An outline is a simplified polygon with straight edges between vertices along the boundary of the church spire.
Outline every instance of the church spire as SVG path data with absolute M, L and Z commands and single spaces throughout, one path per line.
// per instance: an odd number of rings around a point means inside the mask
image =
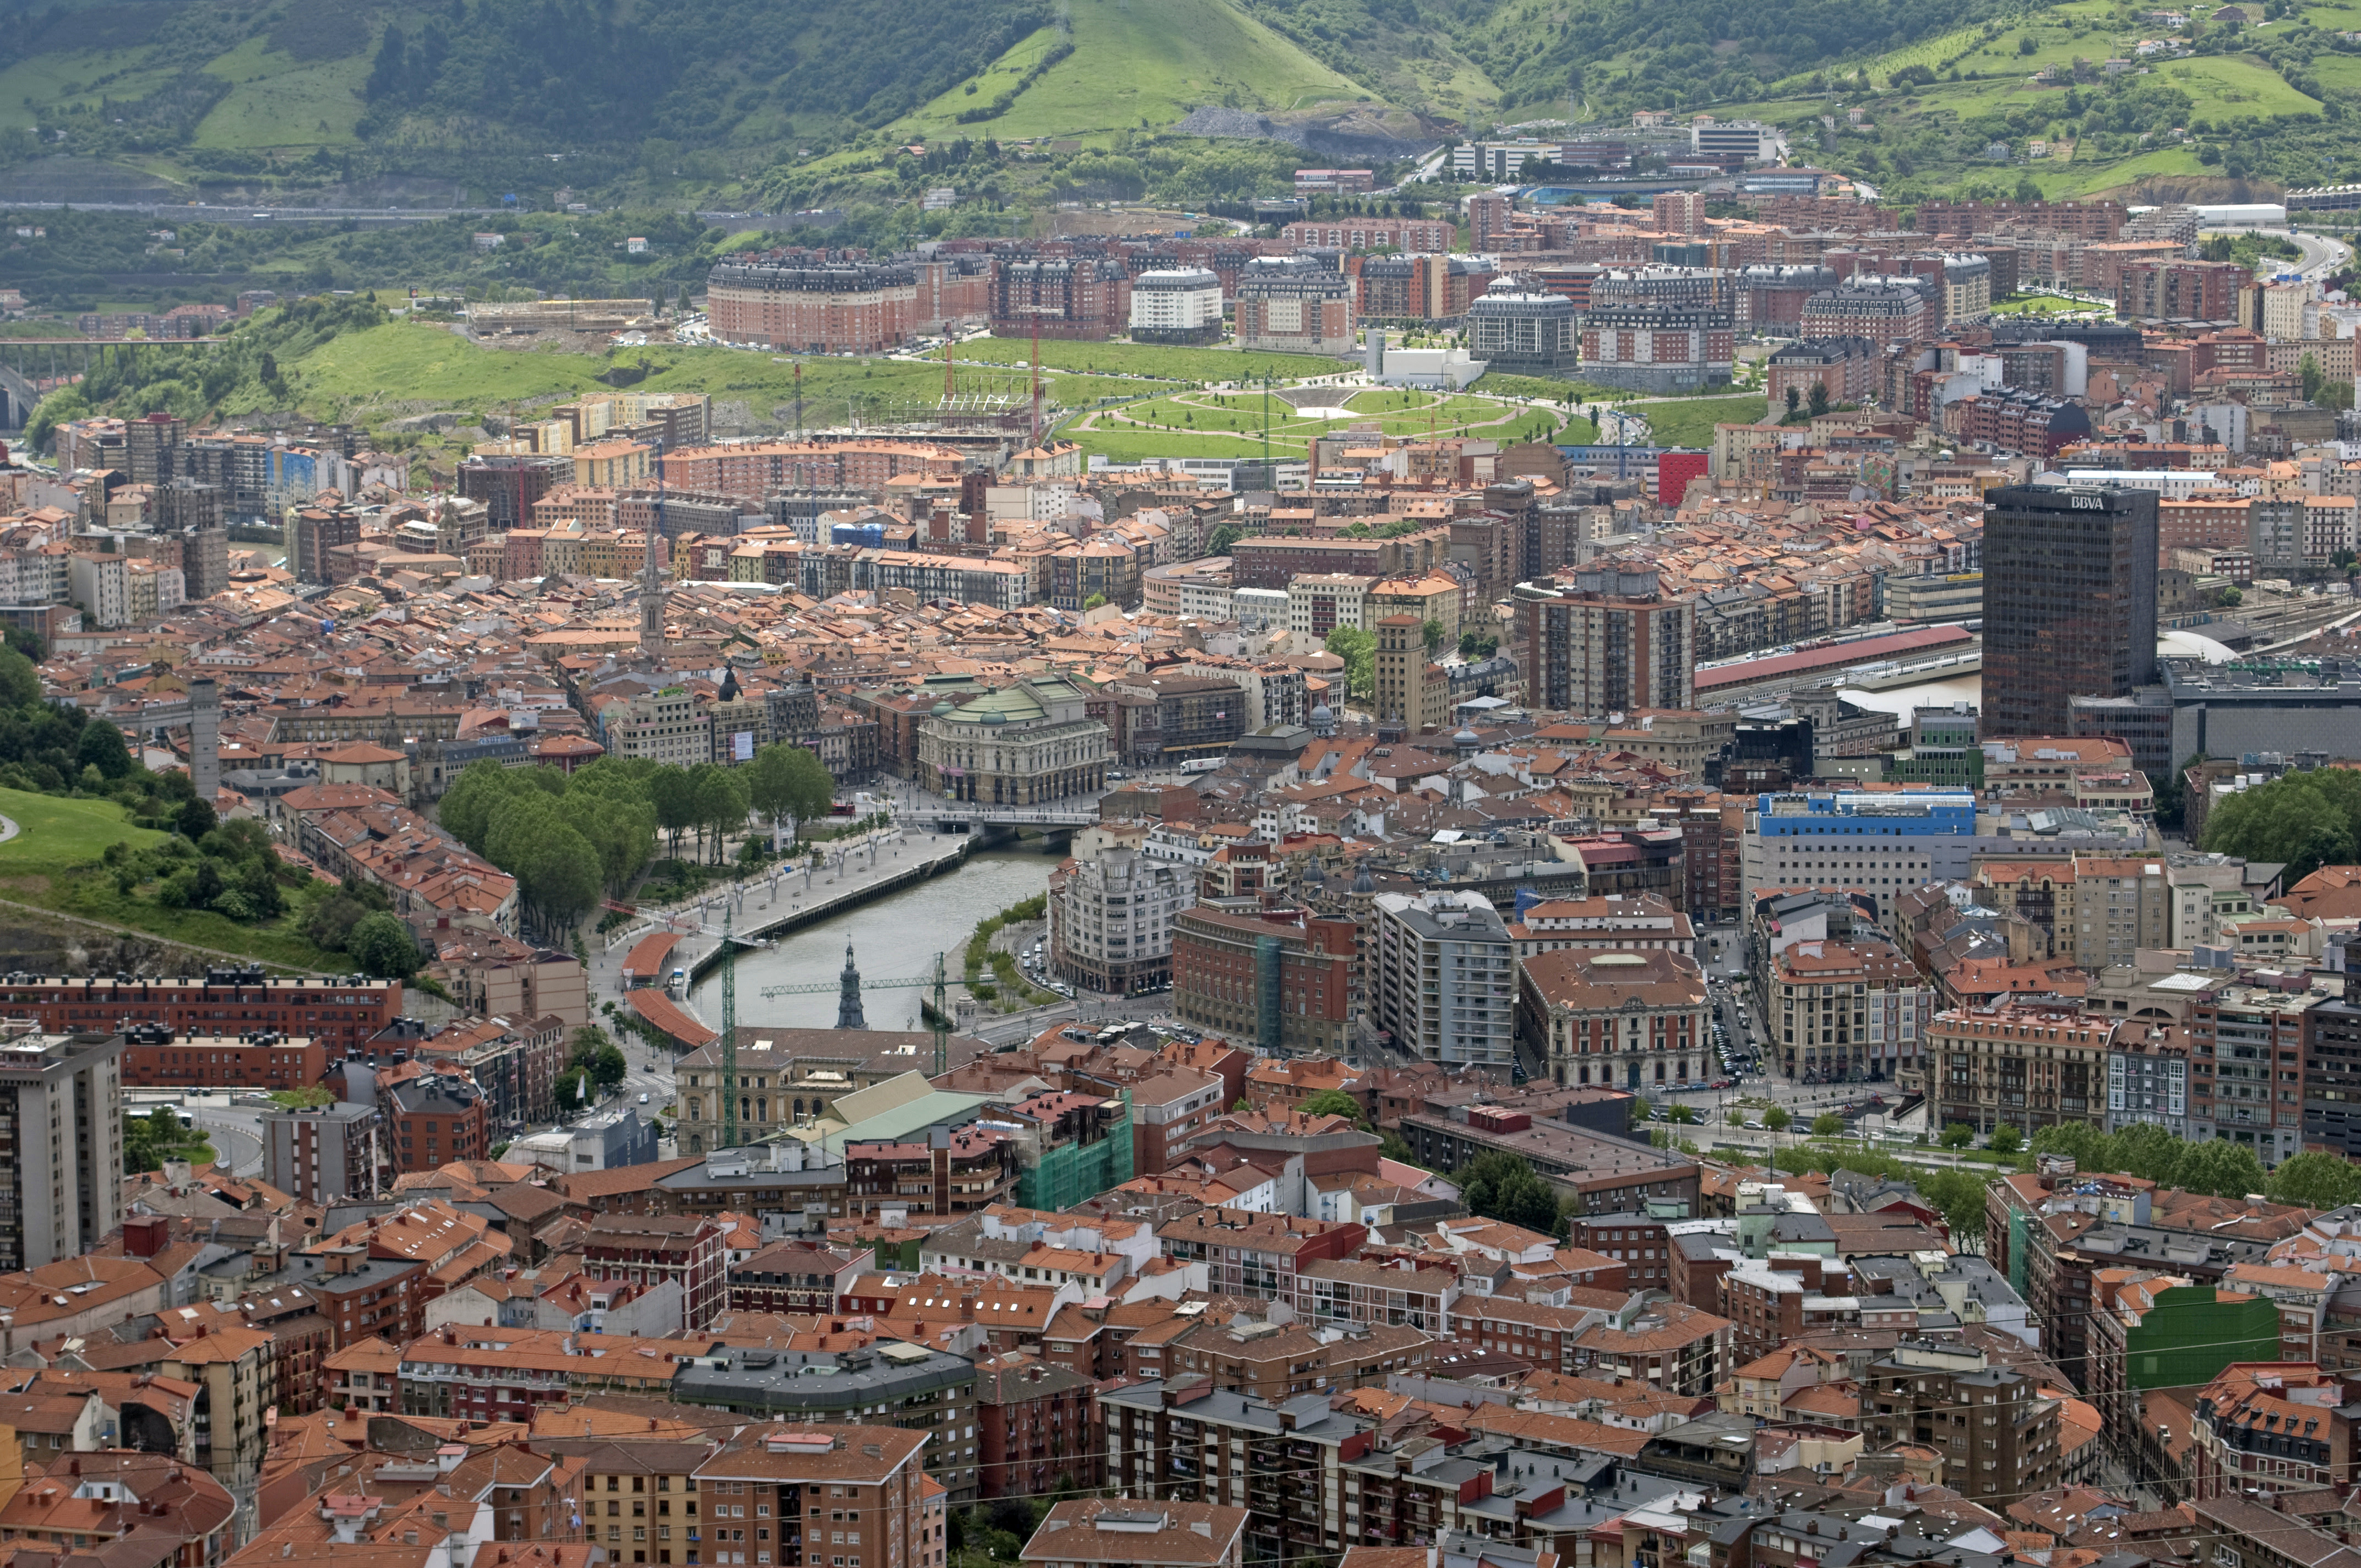
M 844 966 L 840 978 L 840 1007 L 836 1028 L 864 1031 L 867 1027 L 861 1000 L 861 977 L 855 963 L 852 944 L 848 938 Z

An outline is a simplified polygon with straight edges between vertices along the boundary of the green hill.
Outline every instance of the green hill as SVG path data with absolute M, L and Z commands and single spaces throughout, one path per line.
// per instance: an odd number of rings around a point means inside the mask
M 1070 195 L 1156 195 L 1184 204 L 1276 192 L 1292 162 L 1321 159 L 1284 143 L 1176 138 L 1171 128 L 1194 108 L 1227 107 L 1277 115 L 1349 113 L 1403 136 L 1441 136 L 1565 116 L 1614 123 L 1641 108 L 1762 115 L 1787 128 L 1794 151 L 1907 197 L 1973 183 L 2070 195 L 2145 181 L 2306 182 L 2357 177 L 2337 133 L 2361 86 L 2361 1 L 2264 0 L 2253 26 L 2201 24 L 2183 58 L 2136 54 L 2157 27 L 2126 0 L 996 0 L 964 7 L 921 0 L 704 1 L 681 8 L 630 0 L 137 0 L 16 9 L 0 31 L 0 169 L 59 152 L 113 162 L 167 196 L 305 187 L 547 205 L 553 192 L 658 207 L 903 204 L 940 181 L 973 210 L 928 231 L 995 232 L 996 214 Z M 1006 159 L 1005 145 L 1039 137 L 1082 144 Z M 2028 166 L 2024 146 L 2037 140 L 2057 153 Z
M 1788 126 L 1794 154 L 1865 179 L 1896 200 L 1977 191 L 2075 198 L 2104 192 L 2163 199 L 2236 200 L 2270 195 L 2272 188 L 2361 179 L 2345 126 L 2361 92 L 2361 46 L 2344 35 L 2361 25 L 2361 5 L 2310 5 L 2270 0 L 2255 26 L 2205 24 L 2176 35 L 2107 0 L 2071 0 L 2027 15 L 1991 20 L 1773 82 L 1768 94 L 1731 106 Z

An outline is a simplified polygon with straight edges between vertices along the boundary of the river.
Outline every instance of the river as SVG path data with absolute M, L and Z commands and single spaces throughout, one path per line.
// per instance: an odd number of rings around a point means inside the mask
M 741 953 L 736 969 L 740 1022 L 787 1027 L 829 1028 L 836 1023 L 838 1001 L 834 984 L 840 973 L 848 938 L 864 979 L 903 978 L 930 972 L 934 954 L 943 952 L 956 983 L 961 948 L 980 921 L 1045 890 L 1048 876 L 1060 861 L 1036 848 L 975 851 L 961 867 L 790 934 L 769 950 Z M 866 1021 L 875 1030 L 918 1030 L 920 990 L 913 988 L 868 992 L 863 998 Z M 705 1022 L 718 1026 L 721 1014 L 718 968 L 691 990 L 691 1004 Z M 763 1000 L 759 992 L 765 985 L 825 982 L 828 992 Z

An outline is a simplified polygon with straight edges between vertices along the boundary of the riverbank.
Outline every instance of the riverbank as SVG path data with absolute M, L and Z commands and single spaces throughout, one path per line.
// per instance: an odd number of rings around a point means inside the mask
M 987 849 L 970 846 L 958 865 L 801 923 L 767 946 L 741 951 L 736 965 L 737 1014 L 741 1025 L 767 1025 L 785 1028 L 832 1027 L 837 1014 L 837 987 L 849 947 L 863 979 L 866 1022 L 873 1030 L 923 1029 L 918 995 L 930 986 L 935 956 L 943 953 L 955 995 L 961 993 L 961 958 L 978 923 L 1044 891 L 1051 863 L 1038 853 L 1016 848 Z M 689 1004 L 708 1024 L 719 1021 L 719 977 L 708 965 L 690 990 Z M 765 999 L 764 988 L 811 987 Z

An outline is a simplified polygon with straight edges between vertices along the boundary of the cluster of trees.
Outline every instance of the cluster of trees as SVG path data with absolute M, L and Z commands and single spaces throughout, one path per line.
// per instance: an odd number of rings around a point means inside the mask
M 209 1146 L 201 1133 L 183 1126 L 173 1108 L 159 1105 L 143 1116 L 123 1115 L 124 1173 L 128 1176 L 159 1169 L 167 1158 L 209 1157 Z
M 1978 1171 L 1958 1168 L 1929 1170 L 1878 1152 L 1826 1142 L 1800 1143 L 1776 1152 L 1776 1168 L 1794 1172 L 1848 1169 L 1884 1179 L 1913 1183 L 1921 1197 L 1943 1214 L 1955 1244 L 1965 1251 L 1981 1251 L 1988 1175 Z M 1814 1131 L 1820 1134 L 1831 1118 L 1826 1113 L 1815 1119 Z
M 1344 660 L 1348 690 L 1354 695 L 1366 697 L 1374 690 L 1374 633 L 1357 628 L 1339 627 L 1329 634 L 1323 644 L 1325 651 Z
M 586 1109 L 623 1081 L 629 1069 L 625 1057 L 606 1032 L 593 1025 L 578 1027 L 571 1037 L 569 1058 L 556 1082 L 556 1100 L 562 1112 Z
M 1461 1186 L 1463 1204 L 1473 1213 L 1513 1224 L 1547 1235 L 1562 1237 L 1566 1234 L 1555 1191 L 1525 1158 L 1501 1151 L 1488 1151 L 1453 1172 L 1453 1180 Z
M 0 786 L 31 793 L 116 795 L 115 786 L 136 779 L 137 787 L 123 792 L 123 798 L 146 796 L 149 776 L 133 759 L 119 730 L 105 721 L 93 721 L 78 707 L 46 702 L 34 661 L 42 654 L 38 639 L 13 630 L 0 646 Z
M 285 367 L 342 334 L 380 324 L 388 319 L 383 310 L 367 297 L 308 299 L 258 314 L 208 349 L 128 348 L 110 354 L 78 384 L 49 393 L 38 407 L 27 431 L 27 440 L 36 450 L 47 444 L 57 424 L 110 409 L 172 412 L 192 420 L 223 411 L 242 411 L 287 407 L 298 390 Z
M 441 822 L 447 831 L 520 882 L 520 894 L 537 927 L 553 934 L 572 927 L 606 895 L 620 897 L 649 865 L 663 835 L 677 858 L 684 836 L 695 834 L 699 860 L 720 862 L 730 834 L 743 830 L 752 811 L 778 823 L 825 816 L 833 794 L 833 780 L 813 752 L 775 743 L 763 748 L 742 768 L 704 763 L 686 768 L 634 758 L 605 757 L 570 774 L 553 768 L 509 769 L 490 761 L 475 762 L 459 776 L 440 805 Z
M 658 818 L 649 798 L 648 778 L 657 765 L 642 759 L 604 758 L 571 776 L 553 767 L 511 770 L 490 761 L 471 763 L 445 795 L 439 809 L 444 828 L 516 880 L 528 922 L 545 933 L 562 933 L 598 905 L 603 887 L 619 893 L 647 864 L 655 850 Z
M 420 968 L 426 957 L 380 888 L 368 883 L 339 887 L 279 858 L 268 828 L 248 817 L 218 822 L 209 804 L 186 796 L 168 818 L 178 833 L 142 850 L 119 839 L 103 850 L 99 867 L 125 897 L 152 883 L 154 902 L 168 909 L 210 910 L 246 926 L 270 925 L 302 904 L 300 928 L 316 946 L 349 954 L 357 969 L 380 978 L 407 979 Z M 161 774 L 158 783 L 188 788 L 185 774 Z M 168 804 L 176 797 L 169 791 L 159 792 Z
M 2256 861 L 2284 862 L 2286 882 L 2292 883 L 2323 864 L 2347 864 L 2361 857 L 2361 775 L 2337 768 L 2289 773 L 2262 786 L 2226 797 L 2208 812 L 2203 848 Z

